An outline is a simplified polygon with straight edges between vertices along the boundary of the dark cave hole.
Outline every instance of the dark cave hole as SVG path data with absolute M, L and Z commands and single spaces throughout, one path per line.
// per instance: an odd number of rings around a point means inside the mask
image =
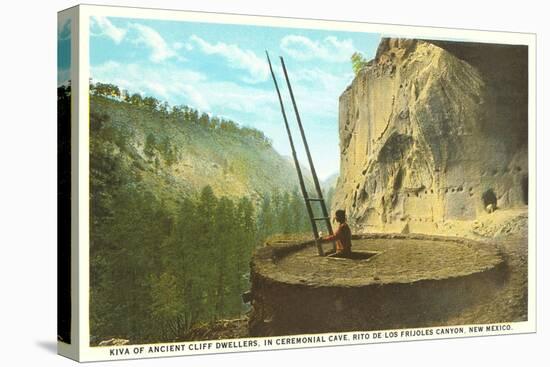
M 367 260 L 375 256 L 380 254 L 380 252 L 368 251 L 353 251 L 349 254 L 345 255 L 335 255 L 332 251 L 328 251 L 327 253 L 327 257 L 333 259 L 339 259 L 360 260 Z
M 484 205 L 484 207 L 486 207 L 491 204 L 493 204 L 496 209 L 497 205 L 497 198 L 495 192 L 494 193 L 493 189 L 488 189 L 482 194 L 482 198 Z
M 404 173 L 402 169 L 400 169 L 397 174 L 394 181 L 393 187 L 394 191 L 399 190 L 402 186 L 404 175 Z
M 528 203 L 528 193 L 529 189 L 528 182 L 528 176 L 526 175 L 524 176 L 523 176 L 521 181 L 522 197 L 523 203 L 527 205 Z

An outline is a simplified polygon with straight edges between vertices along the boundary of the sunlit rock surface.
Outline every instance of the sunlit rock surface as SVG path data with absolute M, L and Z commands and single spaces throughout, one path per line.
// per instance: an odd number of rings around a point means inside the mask
M 447 220 L 474 220 L 492 204 L 498 209 L 526 206 L 527 202 L 528 170 L 527 139 L 527 47 L 517 46 L 392 39 L 382 39 L 375 58 L 360 72 L 340 98 L 339 122 L 341 169 L 332 209 L 345 208 L 355 230 L 401 232 L 433 232 Z

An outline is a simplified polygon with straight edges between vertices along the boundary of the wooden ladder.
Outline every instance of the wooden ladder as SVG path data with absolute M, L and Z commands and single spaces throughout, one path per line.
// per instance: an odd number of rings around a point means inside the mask
M 297 156 L 295 147 L 281 95 L 275 75 L 272 66 L 268 52 L 266 51 L 268 63 L 280 104 L 281 111 L 291 147 L 293 159 L 297 172 L 301 190 L 307 210 L 319 256 L 324 256 L 324 254 L 318 231 L 317 222 L 324 221 L 329 235 L 333 234 L 332 228 L 328 211 L 325 202 L 313 162 L 295 99 L 284 61 L 281 56 L 280 59 L 289 92 L 293 105 L 294 110 L 310 168 L 317 196 L 317 197 L 310 197 L 306 188 L 302 172 Z M 322 213 L 322 217 L 315 217 L 311 202 L 319 202 Z M 336 251 L 336 245 L 333 241 L 333 251 Z

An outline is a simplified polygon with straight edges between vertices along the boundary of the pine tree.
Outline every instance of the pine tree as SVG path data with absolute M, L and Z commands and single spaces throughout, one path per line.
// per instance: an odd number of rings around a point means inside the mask
M 290 202 L 290 210 L 293 224 L 292 229 L 293 233 L 301 233 L 307 231 L 309 224 L 307 221 L 307 213 L 303 198 L 301 196 L 296 189 L 292 191 Z
M 270 195 L 265 194 L 262 201 L 260 212 L 258 220 L 258 224 L 260 236 L 263 239 L 272 234 L 275 233 L 275 222 L 276 218 L 275 215 L 275 211 L 273 207 Z
M 356 76 L 367 64 L 367 61 L 364 56 L 360 53 L 355 51 L 351 57 L 352 68 Z
M 206 185 L 201 191 L 197 207 L 197 214 L 196 221 L 197 225 L 195 237 L 195 241 L 199 254 L 198 260 L 201 265 L 197 270 L 197 285 L 202 292 L 202 297 L 201 301 L 202 309 L 202 315 L 207 319 L 212 320 L 215 314 L 214 303 L 216 292 L 217 291 L 214 277 L 216 273 L 215 250 L 216 242 L 220 239 L 216 238 L 213 226 L 215 222 L 215 212 L 218 200 L 215 196 L 211 187 Z
M 249 280 L 249 264 L 253 250 L 258 242 L 258 232 L 254 216 L 254 207 L 252 203 L 248 198 L 245 197 L 240 199 L 237 209 L 237 221 L 240 235 L 238 239 L 236 251 L 236 270 L 235 272 L 236 282 L 238 286 L 237 291 L 239 296 L 237 303 L 240 309 L 242 304 L 240 296 L 244 291 L 250 287 Z
M 143 152 L 147 158 L 152 159 L 155 155 L 155 153 L 157 149 L 155 136 L 151 133 L 149 133 L 146 137 L 144 148 Z
M 233 202 L 226 197 L 222 197 L 217 204 L 215 216 L 215 220 L 214 233 L 216 234 L 217 242 L 215 247 L 216 251 L 214 255 L 216 270 L 216 296 L 215 315 L 218 317 L 224 314 L 226 307 L 228 294 L 227 289 L 231 287 L 230 283 L 231 279 L 230 272 L 232 270 L 230 265 L 236 261 L 234 254 L 236 246 L 235 236 L 236 232 L 233 223 L 235 216 Z
M 294 232 L 294 226 L 292 214 L 291 209 L 291 199 L 290 195 L 287 190 L 281 195 L 280 200 L 278 217 L 279 221 L 279 228 L 281 233 L 285 234 L 289 234 Z

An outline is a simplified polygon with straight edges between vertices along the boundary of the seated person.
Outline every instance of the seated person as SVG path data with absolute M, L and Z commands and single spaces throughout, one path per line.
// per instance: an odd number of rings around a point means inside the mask
M 320 239 L 321 242 L 325 242 L 336 241 L 336 252 L 335 252 L 326 256 L 337 257 L 343 257 L 343 258 L 351 256 L 351 248 L 352 244 L 351 239 L 351 231 L 346 221 L 346 216 L 345 211 L 340 209 L 335 212 L 335 220 L 339 223 L 339 227 L 333 235 L 322 237 Z

